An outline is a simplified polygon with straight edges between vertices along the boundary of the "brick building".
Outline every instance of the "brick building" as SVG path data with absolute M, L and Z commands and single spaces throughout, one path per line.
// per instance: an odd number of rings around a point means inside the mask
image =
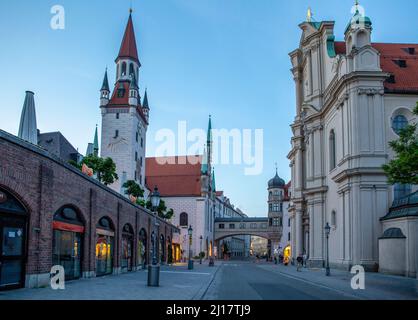
M 58 264 L 65 266 L 66 279 L 73 279 L 140 270 L 150 259 L 151 238 L 153 223 L 153 214 L 147 210 L 132 204 L 128 199 L 77 170 L 60 159 L 41 148 L 0 130 L 0 247 L 0 290 L 19 287 L 39 287 L 49 284 L 51 266 Z M 166 262 L 172 244 L 173 234 L 179 230 L 165 221 L 158 219 L 159 258 Z

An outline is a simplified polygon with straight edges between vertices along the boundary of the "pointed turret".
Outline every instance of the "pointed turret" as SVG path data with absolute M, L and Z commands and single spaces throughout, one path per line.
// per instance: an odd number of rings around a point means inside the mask
M 132 74 L 131 77 L 129 88 L 129 105 L 134 106 L 136 107 L 138 104 L 138 86 L 136 80 L 135 74 Z
M 150 111 L 148 100 L 147 93 L 147 89 L 145 89 L 144 97 L 142 105 L 142 110 L 148 122 L 149 118 L 149 109 Z
M 216 191 L 216 185 L 215 176 L 215 172 L 213 168 L 212 172 L 211 183 L 211 189 L 214 194 Z
M 106 69 L 102 86 L 100 92 L 101 92 L 100 105 L 101 107 L 104 106 L 108 105 L 109 101 L 110 90 L 109 85 L 107 71 L 107 67 Z
M 204 147 L 204 152 L 202 157 L 201 172 L 202 175 L 208 175 L 208 170 L 207 155 L 206 144 Z
M 209 120 L 207 134 L 207 161 L 208 171 L 210 174 L 212 163 L 211 165 L 212 155 L 212 126 L 211 115 L 209 115 Z
M 99 152 L 98 134 L 98 126 L 96 125 L 95 133 L 94 137 L 93 148 L 93 152 L 95 156 L 98 156 Z
M 18 137 L 29 142 L 36 145 L 38 144 L 38 135 L 36 117 L 34 97 L 34 93 L 30 91 L 26 91 L 26 95 L 22 111 L 19 129 L 18 133 Z

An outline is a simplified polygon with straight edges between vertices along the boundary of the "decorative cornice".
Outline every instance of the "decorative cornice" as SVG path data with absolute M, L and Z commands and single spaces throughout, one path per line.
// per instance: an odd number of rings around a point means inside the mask
M 384 94 L 384 88 L 380 88 L 378 89 L 374 88 L 360 87 L 361 88 L 357 88 L 357 91 L 358 95 L 369 95 L 367 96 L 379 95 L 383 96 Z

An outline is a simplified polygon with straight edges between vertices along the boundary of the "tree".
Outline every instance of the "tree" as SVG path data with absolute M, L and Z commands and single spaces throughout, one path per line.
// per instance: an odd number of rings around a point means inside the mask
M 139 186 L 141 185 L 137 184 L 134 180 L 128 180 L 123 184 L 123 188 L 125 188 L 125 194 L 130 195 L 136 198 L 143 197 L 144 193 L 144 190 Z
M 116 166 L 111 158 L 101 158 L 93 154 L 88 156 L 84 157 L 80 164 L 73 161 L 68 162 L 77 168 L 81 170 L 82 164 L 86 165 L 93 170 L 94 174 L 96 174 L 98 180 L 106 185 L 112 184 L 114 182 L 118 179 L 118 175 L 116 173 Z
M 418 140 L 417 123 L 407 125 L 407 127 L 400 131 L 398 140 L 392 141 L 389 144 L 390 146 L 396 154 L 395 158 L 382 167 L 388 177 L 389 183 L 394 184 L 398 183 L 403 184 L 418 184 Z M 418 102 L 413 112 L 418 117 Z
M 170 220 L 174 215 L 174 211 L 175 210 L 171 209 L 168 210 L 164 201 L 161 198 L 160 203 L 157 209 L 158 216 L 166 220 Z M 150 210 L 152 210 L 152 204 L 150 200 L 149 199 L 146 203 L 146 208 Z

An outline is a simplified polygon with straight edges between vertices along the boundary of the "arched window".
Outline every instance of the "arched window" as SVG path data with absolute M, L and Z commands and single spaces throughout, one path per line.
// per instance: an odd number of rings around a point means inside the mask
M 395 184 L 394 187 L 394 200 L 398 200 L 409 195 L 412 192 L 411 185 L 407 184 Z
M 329 138 L 329 148 L 330 166 L 330 171 L 336 168 L 336 147 L 335 138 L 335 134 L 334 130 L 331 130 Z
M 189 226 L 188 225 L 188 214 L 184 212 L 180 214 L 180 226 L 185 227 Z
M 393 119 L 392 123 L 392 127 L 395 133 L 399 135 L 401 131 L 402 130 L 406 128 L 408 124 L 408 121 L 405 116 L 402 115 L 398 115 Z
M 131 63 L 129 69 L 129 74 L 130 76 L 134 74 L 134 68 L 133 63 Z
M 124 63 L 123 61 L 122 66 L 121 76 L 125 76 L 126 75 L 127 65 L 125 61 Z

